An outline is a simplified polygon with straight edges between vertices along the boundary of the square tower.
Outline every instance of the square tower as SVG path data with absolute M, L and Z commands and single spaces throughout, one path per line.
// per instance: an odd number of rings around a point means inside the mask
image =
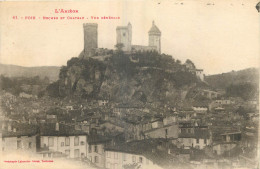
M 132 35 L 132 27 L 130 23 L 129 22 L 127 26 L 119 26 L 116 28 L 117 40 L 117 44 L 122 44 L 125 46 L 121 49 L 124 51 L 131 51 Z
M 98 47 L 98 24 L 96 23 L 85 23 L 83 24 L 84 34 L 84 55 L 85 57 L 94 56 L 95 52 L 95 51 Z

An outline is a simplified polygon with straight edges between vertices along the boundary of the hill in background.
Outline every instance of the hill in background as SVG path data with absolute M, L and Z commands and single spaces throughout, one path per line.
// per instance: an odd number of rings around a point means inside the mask
M 58 80 L 59 77 L 60 67 L 56 66 L 51 66 L 33 67 L 25 67 L 13 65 L 9 65 L 3 64 L 0 63 L 0 75 L 3 75 L 7 77 L 31 77 L 38 76 L 41 78 L 48 77 L 50 81 L 54 81 Z
M 249 83 L 253 85 L 258 85 L 259 81 L 259 70 L 256 68 L 249 68 L 247 69 L 246 69 L 238 71 L 233 71 L 225 73 L 207 76 L 206 75 L 205 80 L 209 85 L 210 86 L 217 89 L 225 89 L 231 85 L 235 85 L 245 83 Z

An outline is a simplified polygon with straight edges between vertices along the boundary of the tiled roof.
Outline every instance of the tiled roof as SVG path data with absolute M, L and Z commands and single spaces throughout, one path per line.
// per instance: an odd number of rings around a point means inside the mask
M 108 137 L 96 134 L 91 134 L 87 136 L 87 141 L 89 144 L 93 144 L 104 143 L 108 142 L 112 139 L 109 139 Z
M 40 125 L 39 130 L 40 128 L 40 135 L 43 136 L 66 136 L 83 135 L 87 135 L 87 133 L 82 131 L 75 130 L 74 126 L 71 126 L 63 124 L 59 124 L 59 129 L 58 131 L 54 130 L 56 129 L 56 124 L 54 123 L 47 123 L 49 124 L 44 124 Z
M 12 131 L 4 130 L 2 130 L 2 137 L 13 137 L 28 136 L 32 136 L 37 134 L 37 127 L 35 125 L 29 124 L 17 123 L 13 123 L 12 126 Z M 15 127 L 16 131 L 14 133 L 14 129 Z
M 153 24 L 151 28 L 148 33 L 151 34 L 161 34 L 161 32 L 158 27 L 154 24 L 154 21 Z
M 152 161 L 160 166 L 169 166 L 172 160 L 172 156 L 167 153 L 169 152 L 161 150 L 160 150 L 156 147 L 167 141 L 164 139 L 145 139 L 147 140 L 142 140 L 134 141 L 111 147 L 106 147 L 105 150 L 108 151 L 124 152 L 127 153 L 141 155 L 145 156 L 146 158 Z
M 181 133 L 179 134 L 179 138 L 195 138 L 206 139 L 204 138 L 208 139 L 210 136 L 210 134 L 208 130 L 207 129 L 203 129 L 195 128 L 194 131 L 194 133 Z

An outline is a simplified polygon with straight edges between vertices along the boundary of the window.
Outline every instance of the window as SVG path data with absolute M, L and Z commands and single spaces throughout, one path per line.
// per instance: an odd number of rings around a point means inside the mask
M 110 158 L 110 152 L 108 151 L 106 151 L 106 157 L 109 158 Z
M 94 163 L 98 163 L 98 156 L 95 156 L 94 159 Z
M 74 156 L 75 158 L 79 158 L 79 149 L 75 149 L 74 152 Z
M 66 146 L 70 146 L 70 139 L 71 138 L 67 137 L 65 139 L 65 144 Z
M 22 147 L 21 140 L 17 140 L 17 149 L 21 149 Z
M 78 146 L 79 144 L 79 137 L 74 137 L 74 146 Z
M 197 145 L 199 143 L 199 139 L 197 137 L 196 141 Z
M 83 141 L 80 142 L 81 145 L 85 145 L 85 142 Z
M 165 129 L 165 134 L 168 135 L 168 129 Z
M 114 169 L 118 169 L 118 164 L 116 162 L 114 165 Z
M 123 33 L 123 36 L 126 36 L 126 33 Z
M 118 152 L 115 152 L 114 154 L 114 158 L 117 159 L 118 159 Z
M 141 157 L 139 157 L 139 162 L 142 163 L 143 162 L 143 158 Z
M 32 142 L 29 142 L 28 147 L 30 150 L 32 147 Z
M 126 161 L 127 157 L 127 154 L 123 154 L 123 161 Z
M 67 157 L 70 157 L 70 150 L 65 150 L 65 153 Z
M 89 153 L 93 152 L 92 151 L 92 147 L 93 146 L 89 145 Z
M 188 133 L 191 133 L 191 129 L 188 129 Z
M 98 152 L 98 147 L 99 146 L 95 145 L 94 150 L 97 154 Z
M 52 137 L 48 137 L 48 145 L 49 147 L 53 147 L 54 145 L 54 138 Z
M 51 153 L 48 153 L 48 157 L 51 157 Z
M 61 142 L 61 147 L 63 147 L 64 146 L 64 142 Z
M 207 140 L 208 139 L 204 138 L 204 144 L 207 144 Z
M 132 156 L 132 162 L 136 163 L 134 162 L 136 162 L 136 157 L 134 156 Z
M 106 168 L 110 169 L 111 167 L 110 168 L 110 163 L 108 162 L 107 161 Z

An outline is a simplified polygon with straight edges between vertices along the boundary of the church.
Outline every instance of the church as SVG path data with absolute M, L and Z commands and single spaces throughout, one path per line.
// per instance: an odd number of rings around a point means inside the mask
M 125 51 L 156 51 L 159 53 L 161 53 L 161 32 L 157 26 L 156 26 L 154 21 L 152 22 L 152 26 L 150 29 L 148 33 L 149 38 L 149 42 L 148 46 L 136 45 L 132 45 L 132 26 L 129 22 L 127 26 L 118 26 L 116 29 L 117 40 L 117 44 L 123 44 L 123 46 L 122 50 Z

